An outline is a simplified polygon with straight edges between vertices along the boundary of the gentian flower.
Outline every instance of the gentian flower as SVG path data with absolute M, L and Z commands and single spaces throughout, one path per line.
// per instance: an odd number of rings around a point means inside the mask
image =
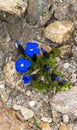
M 44 69 L 48 69 L 47 70 L 51 68 L 51 67 L 52 66 L 48 65 L 43 66 L 46 68 Z
M 25 51 L 21 44 L 20 45 L 19 39 L 18 41 L 17 39 L 15 44 L 17 48 L 23 56 L 24 54 L 25 56 Z
M 29 55 L 27 56 L 32 57 L 36 54 L 36 55 L 39 54 L 40 54 L 40 49 L 38 47 L 38 43 L 34 42 L 28 42 L 26 43 L 26 47 L 25 51 L 26 55 Z
M 32 76 L 24 75 L 22 79 L 24 83 L 25 84 L 29 83 L 32 79 Z
M 32 67 L 30 66 L 32 65 L 30 61 L 25 59 L 26 58 L 20 58 L 16 61 L 15 65 L 16 71 L 19 72 L 27 72 L 28 68 Z
M 49 53 L 43 48 L 41 48 L 42 53 L 43 51 L 43 56 L 49 58 Z
M 51 75 L 51 80 L 55 81 L 59 81 L 60 79 L 60 77 L 55 74 L 51 73 L 50 77 Z
M 65 80 L 63 80 L 58 83 L 58 84 L 62 86 L 66 84 L 67 81 Z

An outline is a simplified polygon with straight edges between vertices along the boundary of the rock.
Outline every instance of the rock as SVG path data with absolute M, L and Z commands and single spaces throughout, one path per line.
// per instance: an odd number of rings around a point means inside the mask
M 74 124 L 73 130 L 77 130 L 77 123 L 75 126 Z
M 32 94 L 30 90 L 29 89 L 26 93 L 26 94 L 28 97 L 32 95 L 30 94 Z
M 0 81 L 0 97 L 1 99 L 4 103 L 7 102 L 7 101 L 9 97 L 9 95 L 7 95 L 5 88 L 5 84 L 3 80 L 1 83 Z
M 55 22 L 54 22 L 50 24 L 45 28 L 44 33 L 46 38 L 49 39 L 54 42 L 61 44 L 63 42 L 65 42 L 71 38 L 71 35 L 74 29 L 74 24 L 72 22 L 64 21 L 57 21 Z
M 41 15 L 38 22 L 38 25 L 41 26 L 45 25 L 48 20 L 49 20 L 51 16 L 49 10 L 44 10 Z
M 64 124 L 61 124 L 59 128 L 59 130 L 72 130 L 69 128 L 70 127 Z
M 16 85 L 18 81 L 17 82 L 18 78 L 17 79 L 18 75 L 15 69 L 15 62 L 13 61 L 9 61 L 9 62 L 5 64 L 4 69 L 5 80 L 6 84 L 10 85 L 11 88 L 14 88 Z
M 68 115 L 63 115 L 63 123 L 68 123 L 69 122 L 69 118 Z
M 29 103 L 30 107 L 36 106 L 35 105 L 35 101 L 30 101 Z
M 5 89 L 5 86 L 4 81 L 1 81 L 0 84 L 0 89 Z
M 1 0 L 0 3 L 0 10 L 13 14 L 15 14 L 19 15 L 19 16 L 25 12 L 27 7 L 27 3 L 25 1 L 21 0 L 9 0 L 11 1 L 5 0 Z
M 57 123 L 61 121 L 63 116 L 63 115 L 67 115 L 72 123 L 76 118 L 77 120 L 77 86 L 75 86 L 69 90 L 65 91 L 59 92 L 52 98 L 50 102 L 51 106 L 52 113 L 53 119 L 53 121 Z
M 52 118 L 42 117 L 41 120 L 45 122 L 50 123 L 52 122 Z
M 13 107 L 13 109 L 18 111 L 19 109 L 20 111 L 23 116 L 25 120 L 31 119 L 34 115 L 33 111 L 25 107 L 19 106 L 21 105 L 14 104 Z
M 13 109 L 16 110 L 21 110 L 21 106 L 16 104 L 13 104 Z
M 25 129 L 25 127 L 23 123 L 19 120 L 17 118 L 15 114 L 15 111 L 10 108 L 6 107 L 2 107 L 1 109 L 0 107 L 0 130 L 6 130 L 4 129 L 9 130 L 27 130 L 29 129 Z
M 69 6 L 67 2 L 67 4 L 63 2 L 62 2 L 58 4 L 57 3 L 54 7 L 55 9 L 54 13 L 54 17 L 59 20 L 66 19 L 68 18 L 68 6 Z
M 61 59 L 62 58 L 69 58 L 72 54 L 72 45 L 71 45 L 67 44 L 69 45 L 64 45 L 59 48 L 60 52 Z
M 65 69 L 69 68 L 70 64 L 68 63 L 64 63 L 64 65 L 63 65 Z
M 49 125 L 48 123 L 42 121 L 41 120 L 40 125 L 41 130 L 53 130 Z
M 77 77 L 75 73 L 72 73 L 71 78 L 70 79 L 72 83 L 75 83 L 77 81 Z
M 29 0 L 27 10 L 27 18 L 28 22 L 30 22 L 32 24 L 36 24 L 39 19 L 41 19 L 43 13 L 44 12 L 48 13 L 46 9 L 44 8 L 49 6 L 47 6 L 48 1 L 47 3 L 46 0 Z M 48 16 L 47 19 L 49 19 L 49 14 L 46 15 Z M 42 21 L 43 20 L 41 20 L 41 21 Z
M 27 120 L 31 119 L 34 115 L 33 111 L 27 108 L 23 107 L 21 107 L 21 113 L 24 117 L 26 121 Z

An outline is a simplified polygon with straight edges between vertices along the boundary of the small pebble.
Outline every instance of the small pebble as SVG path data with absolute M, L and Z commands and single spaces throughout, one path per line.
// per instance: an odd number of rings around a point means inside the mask
M 65 69 L 69 68 L 70 64 L 69 66 L 69 63 L 65 63 L 64 66 Z
M 31 119 L 34 115 L 33 111 L 27 108 L 23 107 L 21 109 L 21 113 L 23 116 L 25 120 L 27 120 Z
M 13 104 L 13 109 L 16 110 L 21 110 L 21 106 L 16 104 Z
M 69 122 L 69 118 L 68 115 L 63 115 L 63 123 L 68 123 Z
M 76 76 L 76 74 L 74 72 L 71 76 L 71 82 L 73 83 L 77 81 Z
M 41 120 L 45 122 L 50 123 L 52 122 L 52 118 L 42 117 Z
M 35 101 L 30 101 L 29 103 L 30 107 L 36 106 L 35 105 Z
M 31 95 L 31 91 L 29 89 L 26 93 L 26 96 L 30 96 Z
M 5 89 L 5 85 L 4 84 L 0 84 L 0 89 Z

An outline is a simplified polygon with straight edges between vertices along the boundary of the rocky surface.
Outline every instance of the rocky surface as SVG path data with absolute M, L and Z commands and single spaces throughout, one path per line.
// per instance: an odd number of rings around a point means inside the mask
M 63 42 L 65 42 L 71 38 L 71 35 L 74 29 L 74 24 L 70 22 L 66 21 L 58 21 L 54 22 L 50 24 L 45 28 L 45 32 L 43 33 L 45 33 L 45 37 L 54 42 L 61 44 Z
M 77 97 L 77 88 L 76 90 L 77 86 L 74 87 L 67 91 L 58 93 L 51 99 L 51 108 L 54 121 L 57 122 L 62 120 L 62 116 L 65 115 L 69 116 L 67 117 L 71 119 L 69 120 L 72 121 L 72 122 L 76 120 L 77 118 L 77 111 L 76 113 L 77 107 L 76 109 L 77 103 L 77 99 L 76 101 Z
M 14 0 L 16 1 L 10 0 L 11 1 L 5 0 L 1 0 L 0 3 L 0 10 L 5 11 L 9 13 L 10 13 L 14 14 L 19 15 L 23 14 L 26 10 L 27 6 L 27 3 L 22 0 Z M 8 5 L 8 6 L 7 7 L 7 5 Z
M 13 129 L 20 130 L 18 129 L 27 130 L 40 130 L 38 129 L 45 130 L 77 130 L 77 100 L 76 102 L 77 94 L 77 0 L 41 0 L 10 0 L 7 4 L 5 3 L 9 0 L 0 0 L 0 116 L 0 130 L 4 129 L 8 130 Z M 46 93 L 45 94 L 36 90 L 30 85 L 31 86 L 23 85 L 23 84 L 21 80 L 22 76 L 22 74 L 20 74 L 16 73 L 14 64 L 16 60 L 20 57 L 20 55 L 16 47 L 15 46 L 15 39 L 19 39 L 23 47 L 25 47 L 25 43 L 32 40 L 34 41 L 38 41 L 38 42 L 41 47 L 41 43 L 49 53 L 50 49 L 50 48 L 57 47 L 59 48 L 60 52 L 60 56 L 56 57 L 56 64 L 61 73 L 64 75 L 64 79 L 68 80 L 72 83 L 69 90 L 60 92 L 56 94 L 52 89 L 50 90 Z M 50 31 L 50 25 L 52 25 L 57 22 L 57 25 L 61 30 L 60 29 L 62 38 L 58 34 L 54 41 L 50 37 L 48 40 L 45 36 L 44 32 L 46 32 L 47 34 L 46 28 L 49 27 L 49 33 Z M 61 21 L 65 21 L 65 23 L 69 23 L 67 27 L 64 23 L 64 26 Z M 56 27 L 56 33 L 59 34 L 57 29 Z M 65 34 L 64 29 L 67 29 L 66 30 Z M 65 28 L 63 29 L 61 29 L 61 27 Z M 67 32 L 68 34 L 68 39 L 67 36 Z M 7 103 L 7 107 L 5 107 L 6 105 Z M 26 114 L 27 112 L 28 110 L 28 114 Z M 55 37 L 54 34 L 53 37 Z
M 28 130 L 28 128 L 26 129 L 24 124 L 22 123 L 21 122 L 21 121 L 16 118 L 15 111 L 10 108 L 7 107 L 7 106 L 3 106 L 5 107 L 0 108 L 0 130 L 7 128 L 5 129 L 7 130 L 11 130 L 9 129 L 13 130 L 15 129 L 18 130 L 22 130 L 20 129 L 24 130 Z
M 47 21 L 47 19 L 48 21 L 50 17 L 48 9 L 49 9 L 49 5 L 48 0 L 47 1 L 45 0 L 32 0 L 34 1 L 30 0 L 29 0 L 29 4 L 27 10 L 27 18 L 28 22 L 30 22 L 32 24 L 36 24 L 38 21 L 39 25 L 42 25 L 46 23 Z

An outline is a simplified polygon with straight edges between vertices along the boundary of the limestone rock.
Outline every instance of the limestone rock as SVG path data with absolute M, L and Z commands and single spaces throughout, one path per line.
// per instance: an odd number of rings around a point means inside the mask
M 52 122 L 52 118 L 42 117 L 41 120 L 45 122 L 50 123 Z
M 54 42 L 61 44 L 63 42 L 65 42 L 71 38 L 71 35 L 74 29 L 74 24 L 72 22 L 64 21 L 57 21 L 55 22 L 54 22 L 48 25 L 45 29 L 44 34 L 45 32 L 45 37 L 48 39 L 52 40 Z
M 63 123 L 68 123 L 69 122 L 69 118 L 68 115 L 63 115 Z
M 24 124 L 20 121 L 18 120 L 15 114 L 15 110 L 14 112 L 11 108 L 6 107 L 2 107 L 1 109 L 0 107 L 0 130 L 6 130 L 4 129 L 9 130 L 26 130 Z
M 61 124 L 59 128 L 59 130 L 72 130 L 69 128 L 70 127 L 64 124 Z
M 14 14 L 20 15 L 24 13 L 25 12 L 27 7 L 27 3 L 25 1 L 21 0 L 9 0 L 11 1 L 7 0 L 1 0 L 0 3 L 0 10 L 2 10 L 9 13 Z
M 50 102 L 51 106 L 52 114 L 54 123 L 55 121 L 56 123 L 61 121 L 63 116 L 63 115 L 67 115 L 72 123 L 76 118 L 77 120 L 77 86 L 75 86 L 69 90 L 60 92 L 55 95 L 51 100 Z
M 15 84 L 18 84 L 18 80 L 17 82 L 18 78 L 17 79 L 18 75 L 15 69 L 15 62 L 13 61 L 9 61 L 9 62 L 5 64 L 4 69 L 5 80 L 6 84 L 10 85 L 11 88 L 13 88 L 17 85 Z
M 52 129 L 49 125 L 48 123 L 42 121 L 41 120 L 40 125 L 41 130 L 52 130 Z
M 59 48 L 60 52 L 61 59 L 62 58 L 69 58 L 72 54 L 72 45 L 66 44 L 68 45 L 64 45 Z
M 23 107 L 21 107 L 21 112 L 25 119 L 26 120 L 31 119 L 34 115 L 33 111 L 27 108 Z
M 13 107 L 13 109 L 18 111 L 19 109 L 21 113 L 25 120 L 31 119 L 34 115 L 33 111 L 25 107 L 19 106 L 21 105 L 14 104 Z
M 77 130 L 77 123 L 75 126 L 74 124 L 73 130 Z

